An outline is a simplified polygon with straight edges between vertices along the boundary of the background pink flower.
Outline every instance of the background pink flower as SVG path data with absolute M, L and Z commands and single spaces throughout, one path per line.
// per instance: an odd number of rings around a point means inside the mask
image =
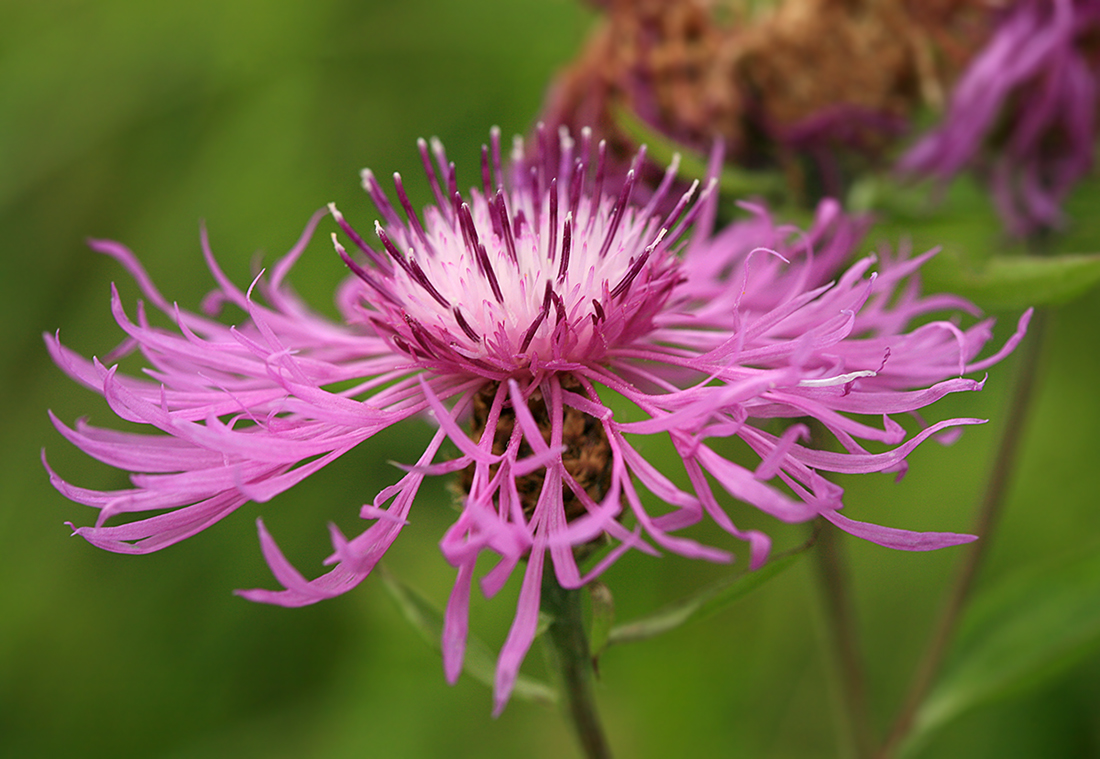
M 968 167 L 976 167 L 987 173 L 995 202 L 1014 233 L 1025 234 L 1039 228 L 1059 226 L 1062 221 L 1061 204 L 1078 181 L 1088 174 L 1092 166 L 1098 105 L 1097 63 L 1093 40 L 1100 29 L 1100 3 L 1090 0 L 1019 0 L 1004 10 L 991 38 L 972 61 L 955 86 L 943 122 L 925 136 L 901 159 L 899 166 L 905 172 L 930 175 L 946 181 Z

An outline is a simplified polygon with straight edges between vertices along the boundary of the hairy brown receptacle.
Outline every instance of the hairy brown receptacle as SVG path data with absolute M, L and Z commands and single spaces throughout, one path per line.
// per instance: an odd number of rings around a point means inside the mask
M 602 423 L 598 419 L 566 405 L 563 409 L 563 433 L 562 444 L 566 446 L 562 459 L 565 470 L 594 501 L 599 502 L 607 492 L 611 479 L 611 449 Z M 481 389 L 474 398 L 470 429 L 471 437 L 475 442 L 481 439 L 498 387 L 497 383 L 490 383 Z M 545 469 L 540 469 L 515 481 L 526 516 L 530 517 L 534 511 L 545 480 Z M 515 413 L 509 400 L 505 400 L 496 428 L 493 444 L 493 453 L 499 455 L 505 452 L 515 426 Z M 548 445 L 551 437 L 551 418 L 541 390 L 536 388 L 526 404 Z M 563 483 L 562 498 L 567 520 L 571 520 L 586 513 L 585 507 L 567 484 Z M 462 471 L 460 481 L 463 493 L 469 494 L 473 479 L 474 464 Z M 563 390 L 577 391 L 581 387 L 575 379 L 565 376 L 560 379 Z M 518 454 L 520 460 L 534 453 L 527 440 L 520 442 Z M 494 465 L 491 470 L 495 473 L 498 465 Z

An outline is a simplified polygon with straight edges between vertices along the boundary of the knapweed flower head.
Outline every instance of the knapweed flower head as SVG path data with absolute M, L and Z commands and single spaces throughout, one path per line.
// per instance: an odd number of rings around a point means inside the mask
M 991 38 L 971 63 L 954 89 L 943 122 L 918 142 L 900 161 L 902 171 L 947 180 L 966 168 L 977 168 L 987 175 L 996 204 L 1013 234 L 1023 234 L 1062 223 L 1061 205 L 1072 187 L 1091 170 L 1096 132 L 1097 109 L 1100 104 L 1100 50 L 1096 47 L 1100 28 L 1100 3 L 1095 0 L 1018 0 L 1005 9 Z
M 131 488 L 103 493 L 73 486 L 50 470 L 51 480 L 66 497 L 100 509 L 96 524 L 75 529 L 92 544 L 125 554 L 155 551 L 203 530 L 249 501 L 265 502 L 389 426 L 426 416 L 437 429 L 423 453 L 390 487 L 364 495 L 365 532 L 349 539 L 332 527 L 331 570 L 310 581 L 290 565 L 260 521 L 261 549 L 282 589 L 241 591 L 249 599 L 287 606 L 308 604 L 346 592 L 368 576 L 400 533 L 426 476 L 457 475 L 463 496 L 459 514 L 439 545 L 458 575 L 445 615 L 443 654 L 446 676 L 453 681 L 461 671 L 468 626 L 468 604 L 479 556 L 497 557 L 479 584 L 491 596 L 515 573 L 522 575 L 517 612 L 497 665 L 495 708 L 503 709 L 536 631 L 543 574 L 551 571 L 565 588 L 581 586 L 630 549 L 726 563 L 734 558 L 727 547 L 704 545 L 680 531 L 708 517 L 748 546 L 752 568 L 767 561 L 769 536 L 735 526 L 723 505 L 721 491 L 787 523 L 823 517 L 842 529 L 885 546 L 918 551 L 965 542 L 972 536 L 908 531 L 855 521 L 842 514 L 842 491 L 820 473 L 901 471 L 908 453 L 932 435 L 979 419 L 947 419 L 909 436 L 891 415 L 913 413 L 951 392 L 979 389 L 984 381 L 961 376 L 983 370 L 1011 350 L 1027 323 L 995 356 L 976 358 L 991 334 L 988 319 L 964 329 L 952 321 L 926 321 L 931 311 L 973 309 L 957 297 L 921 297 L 914 275 L 927 256 L 886 262 L 876 275 L 873 255 L 842 271 L 863 227 L 826 201 L 806 233 L 777 225 L 763 208 L 712 236 L 716 200 L 712 182 L 666 204 L 674 167 L 644 205 L 632 203 L 633 171 L 616 194 L 604 194 L 606 146 L 562 131 L 552 152 L 546 131 L 529 154 L 518 140 L 509 163 L 502 161 L 498 134 L 483 151 L 480 187 L 460 194 L 456 172 L 438 143 L 419 143 L 435 204 L 417 214 L 396 174 L 396 206 L 368 170 L 362 179 L 382 218 L 363 236 L 333 207 L 335 248 L 353 273 L 335 293 L 342 324 L 308 310 L 285 282 L 320 218 L 315 217 L 291 252 L 244 291 L 223 276 L 203 235 L 203 249 L 218 286 L 207 306 L 229 301 L 248 315 L 237 327 L 172 305 L 158 292 L 132 253 L 114 242 L 93 242 L 93 248 L 118 258 L 175 328 L 156 328 L 140 305 L 134 319 L 113 290 L 112 308 L 128 342 L 149 364 L 142 378 L 79 356 L 48 334 L 51 356 L 72 378 L 102 395 L 121 418 L 153 428 L 152 435 L 54 421 L 64 437 L 95 458 L 133 473 Z M 670 440 L 682 460 L 682 485 L 645 459 L 638 444 L 654 436 Z M 748 466 L 725 456 L 714 442 L 737 437 L 757 458 Z M 632 421 L 617 419 L 611 395 L 637 407 Z M 817 422 L 835 441 L 810 440 L 807 419 Z M 860 441 L 879 443 L 885 450 L 872 454 Z
M 900 0 L 890 3 L 831 0 L 778 0 L 758 4 L 727 0 L 614 0 L 601 4 L 606 12 L 578 57 L 557 78 L 546 99 L 543 120 L 573 128 L 586 124 L 598 125 L 620 155 L 631 155 L 635 130 L 623 124 L 624 109 L 645 126 L 690 149 L 706 151 L 716 137 L 725 141 L 727 162 L 752 170 L 783 170 L 791 185 L 805 185 L 810 195 L 841 194 L 854 175 L 880 164 L 910 129 L 913 116 L 922 105 L 939 104 L 945 91 L 984 40 L 992 25 L 991 0 Z

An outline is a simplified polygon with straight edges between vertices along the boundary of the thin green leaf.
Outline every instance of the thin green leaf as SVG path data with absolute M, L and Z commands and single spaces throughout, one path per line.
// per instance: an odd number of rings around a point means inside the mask
M 902 749 L 902 755 L 912 755 L 938 730 L 975 706 L 1032 688 L 1050 680 L 1100 646 L 1100 552 L 1093 550 L 1088 555 L 1016 576 L 977 599 L 968 612 L 943 675 L 918 712 L 911 735 Z
M 750 571 L 719 580 L 651 614 L 612 628 L 608 637 L 607 645 L 648 639 L 677 628 L 690 621 L 705 618 L 725 608 L 793 565 L 805 548 L 778 558 L 755 571 Z
M 600 581 L 593 581 L 586 586 L 588 590 L 591 604 L 591 625 L 589 635 L 589 644 L 593 657 L 597 657 L 608 644 L 610 634 L 613 626 L 615 613 L 614 600 L 610 589 Z
M 873 211 L 879 220 L 873 234 L 885 241 L 912 240 L 917 252 L 943 244 L 944 250 L 921 269 L 926 291 L 946 291 L 966 297 L 984 308 L 1014 310 L 1031 306 L 1055 305 L 1068 302 L 1100 284 L 1100 254 L 1030 255 L 1023 241 L 1005 238 L 1002 221 L 994 214 L 986 188 L 965 177 L 952 182 L 939 202 L 930 202 L 928 186 L 899 183 L 883 176 L 868 176 L 855 183 L 847 199 L 850 211 Z M 1080 225 L 1071 229 L 1072 239 L 1050 237 L 1046 244 L 1057 243 L 1059 249 L 1096 250 L 1095 241 L 1086 235 Z
M 854 213 L 864 213 L 871 212 L 887 219 L 898 219 L 906 221 L 923 220 L 942 211 L 937 211 L 929 201 L 929 192 L 927 186 L 901 182 L 880 174 L 868 174 L 855 179 L 847 195 L 845 206 L 848 211 Z
M 1029 256 L 993 257 L 978 266 L 966 266 L 958 256 L 945 252 L 936 257 L 924 267 L 922 275 L 928 288 L 953 292 L 968 298 L 986 308 L 1014 309 L 1023 307 L 1053 305 L 1067 302 L 1087 292 L 1100 283 L 1100 254 L 1071 254 L 1047 257 Z
M 679 175 L 704 182 L 709 178 L 707 156 L 680 144 L 651 128 L 625 107 L 617 106 L 612 109 L 615 123 L 635 144 L 646 145 L 648 157 L 656 163 L 667 166 L 671 164 L 675 155 L 680 155 Z M 724 195 L 741 198 L 757 195 L 776 197 L 784 190 L 785 184 L 782 176 L 774 172 L 751 171 L 733 168 L 726 163 L 718 176 L 719 191 Z
M 432 602 L 380 566 L 378 570 L 387 588 L 404 615 L 413 626 L 432 647 L 439 651 L 443 624 L 443 614 Z M 489 646 L 471 633 L 468 637 L 464 661 L 464 671 L 488 687 L 493 688 L 495 673 L 495 657 Z M 527 700 L 556 706 L 558 698 L 557 691 L 548 684 L 521 674 L 515 684 L 513 695 Z

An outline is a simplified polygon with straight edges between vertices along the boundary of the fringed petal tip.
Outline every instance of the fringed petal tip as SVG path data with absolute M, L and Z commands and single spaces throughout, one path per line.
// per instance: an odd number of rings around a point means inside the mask
M 264 558 L 276 579 L 285 589 L 281 591 L 273 591 L 265 589 L 235 589 L 234 594 L 251 601 L 287 607 L 295 607 L 309 604 L 327 597 L 319 595 L 311 598 L 308 592 L 309 583 L 286 559 L 263 522 L 262 518 L 256 518 L 257 528 Z
M 758 570 L 766 564 L 770 555 L 772 542 L 770 538 L 764 533 L 754 530 L 749 530 L 745 535 L 750 544 L 750 570 L 754 571 Z
M 979 538 L 975 535 L 945 532 L 917 532 L 856 521 L 835 512 L 823 512 L 823 517 L 845 532 L 887 548 L 909 551 L 928 551 L 973 542 Z

